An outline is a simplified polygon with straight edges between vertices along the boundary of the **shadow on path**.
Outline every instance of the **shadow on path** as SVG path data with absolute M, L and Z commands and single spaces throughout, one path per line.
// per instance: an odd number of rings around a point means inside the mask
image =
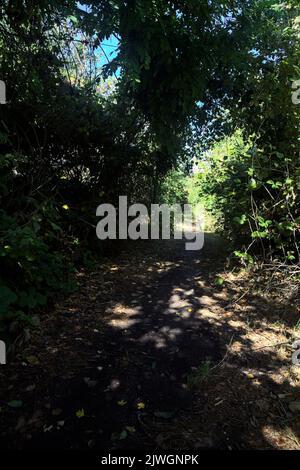
M 271 418 L 271 428 L 282 427 L 287 423 L 298 434 L 298 422 L 290 417 L 284 405 L 278 402 L 276 393 L 295 394 L 299 390 L 284 379 L 277 383 L 271 375 L 286 365 L 274 350 L 254 350 L 246 325 L 264 320 L 261 299 L 252 298 L 246 313 L 241 313 L 241 321 L 232 316 L 228 306 L 234 293 L 227 289 L 226 294 L 213 286 L 215 275 L 222 269 L 224 260 L 224 245 L 218 237 L 208 233 L 204 250 L 200 252 L 185 252 L 183 242 L 161 242 L 139 245 L 140 252 L 129 251 L 103 278 L 97 272 L 86 280 L 79 296 L 67 302 L 67 306 L 51 325 L 42 354 L 44 359 L 57 334 L 66 342 L 52 378 L 39 384 L 33 396 L 29 397 L 23 425 L 13 431 L 2 433 L 2 441 L 6 447 L 40 448 L 155 449 L 165 442 L 164 435 L 174 435 L 170 445 L 176 450 L 187 447 L 243 448 L 248 447 L 273 448 L 262 428 Z M 221 364 L 231 343 L 239 344 L 239 354 L 223 367 L 220 375 L 214 374 L 209 385 L 205 381 L 205 373 Z M 250 369 L 259 375 L 250 379 L 240 371 Z M 274 311 L 274 305 L 264 305 L 265 312 Z M 82 417 L 75 414 L 79 409 L 85 413 Z M 80 360 L 74 369 L 70 361 L 78 362 L 78 355 Z M 91 299 L 90 288 L 97 295 Z M 190 385 L 197 384 L 196 391 Z M 37 377 L 41 370 L 37 366 Z

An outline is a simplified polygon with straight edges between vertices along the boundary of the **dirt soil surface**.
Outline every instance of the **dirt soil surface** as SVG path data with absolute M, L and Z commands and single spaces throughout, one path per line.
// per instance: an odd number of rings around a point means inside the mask
M 299 306 L 251 288 L 249 273 L 225 273 L 224 243 L 215 235 L 207 233 L 204 250 L 187 252 L 182 241 L 135 243 L 119 255 L 116 260 L 104 260 L 93 273 L 78 272 L 79 290 L 66 300 L 57 304 L 54 311 L 40 317 L 40 324 L 0 370 L 0 449 L 132 449 L 139 450 L 174 449 L 300 449 L 300 366 L 292 366 L 293 340 L 300 335 L 295 326 L 299 317 Z

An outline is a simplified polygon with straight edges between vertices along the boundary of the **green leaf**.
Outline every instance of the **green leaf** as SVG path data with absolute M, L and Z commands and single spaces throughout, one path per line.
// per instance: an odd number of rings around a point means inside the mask
M 257 189 L 257 181 L 253 178 L 251 178 L 249 184 L 249 188 L 250 190 L 254 190 Z
M 78 22 L 78 19 L 73 15 L 69 16 L 68 19 L 72 22 L 74 26 L 77 26 Z
M 244 225 L 245 224 L 247 220 L 247 217 L 244 213 L 243 215 L 235 217 L 234 220 L 234 222 L 240 225 Z
M 215 285 L 220 287 L 223 286 L 225 281 L 224 280 L 221 276 L 217 276 L 215 279 Z

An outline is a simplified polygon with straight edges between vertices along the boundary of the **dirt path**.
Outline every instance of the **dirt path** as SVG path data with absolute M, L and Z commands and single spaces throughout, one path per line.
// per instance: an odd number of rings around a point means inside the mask
M 207 235 L 204 251 L 187 253 L 182 242 L 164 242 L 137 244 L 119 256 L 117 262 L 106 261 L 92 274 L 79 273 L 81 289 L 41 321 L 41 325 L 24 348 L 0 374 L 2 412 L 0 428 L 0 447 L 19 448 L 163 449 L 205 448 L 298 448 L 299 415 L 290 413 L 287 402 L 299 400 L 299 376 L 291 369 L 289 349 L 280 350 L 273 345 L 286 341 L 289 327 L 285 318 L 285 330 L 276 324 L 280 311 L 260 297 L 244 297 L 242 302 L 233 305 L 232 300 L 240 298 L 240 289 L 229 279 L 221 289 L 215 286 L 216 275 L 224 269 L 223 243 L 213 235 Z M 6 406 L 10 400 L 19 400 L 12 406 Z M 274 320 L 268 319 L 271 309 Z

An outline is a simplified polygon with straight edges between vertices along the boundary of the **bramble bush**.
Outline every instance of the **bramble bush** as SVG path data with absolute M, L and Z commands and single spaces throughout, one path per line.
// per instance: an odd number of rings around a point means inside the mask
M 63 229 L 59 225 L 63 218 L 53 200 L 39 201 L 34 198 L 21 195 L 17 203 L 19 211 L 10 215 L 3 207 L 0 212 L 0 333 L 13 337 L 27 325 L 32 325 L 32 313 L 38 308 L 46 305 L 48 299 L 57 293 L 67 293 L 74 289 L 75 285 L 71 275 L 73 269 L 67 254 L 63 249 L 64 239 Z M 12 171 L 15 167 L 19 157 L 15 155 L 7 155 L 1 160 L 0 183 L 1 181 L 0 201 L 5 200 L 10 193 L 17 178 Z
M 266 259 L 279 259 L 289 261 L 299 261 L 299 253 L 298 249 L 300 222 L 300 170 L 299 159 L 292 159 L 270 147 L 269 152 L 259 149 L 252 140 L 244 140 L 242 132 L 238 130 L 235 134 L 214 145 L 212 149 L 206 153 L 204 160 L 199 162 L 198 171 L 193 177 L 193 185 L 196 196 L 214 216 L 223 232 L 233 243 L 236 248 L 235 254 L 242 259 L 251 261 L 253 254 L 259 255 Z

